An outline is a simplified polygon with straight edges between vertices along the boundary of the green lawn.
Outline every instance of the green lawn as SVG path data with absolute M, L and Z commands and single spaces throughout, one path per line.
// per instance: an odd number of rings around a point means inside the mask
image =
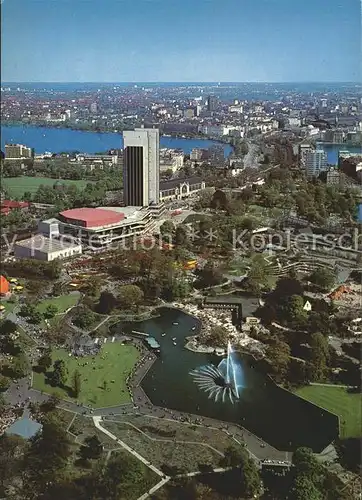
M 340 418 L 340 438 L 361 437 L 361 407 L 362 399 L 360 394 L 349 394 L 345 388 L 333 386 L 328 387 L 324 386 L 307 386 L 297 390 L 296 393 L 303 398 L 339 416 Z
M 47 374 L 34 372 L 33 383 L 34 389 L 50 393 L 56 392 L 62 399 L 74 400 L 70 387 L 73 374 L 77 368 L 81 374 L 81 391 L 77 401 L 97 408 L 117 405 L 131 401 L 130 395 L 126 387 L 126 380 L 130 372 L 139 358 L 139 354 L 136 348 L 131 345 L 122 345 L 118 342 L 111 343 L 109 340 L 108 343 L 104 344 L 100 352 L 97 356 L 87 356 L 79 358 L 70 357 L 67 351 L 63 349 L 53 350 L 52 355 L 53 361 L 61 359 L 65 362 L 68 370 L 68 376 L 67 387 L 60 388 L 51 386 L 48 382 L 48 378 Z M 103 385 L 106 380 L 107 387 L 105 390 Z M 84 364 L 88 362 L 88 366 Z
M 2 179 L 3 184 L 3 188 L 8 192 L 10 197 L 14 197 L 21 198 L 25 192 L 29 192 L 33 194 L 36 192 L 40 185 L 53 186 L 59 179 L 55 179 L 46 177 L 35 177 L 21 176 L 19 177 L 10 177 Z M 89 181 L 83 180 L 61 180 L 64 184 L 69 185 L 75 184 L 79 189 L 84 189 Z
M 52 298 L 42 300 L 38 305 L 37 308 L 39 312 L 44 313 L 46 309 L 49 305 L 55 305 L 58 309 L 58 313 L 63 313 L 73 306 L 76 305 L 80 297 L 79 293 L 73 293 L 71 294 L 67 294 Z
M 6 314 L 12 312 L 13 310 L 17 305 L 17 300 L 13 301 L 6 300 L 2 300 L 1 299 L 0 304 L 5 307 L 5 312 Z

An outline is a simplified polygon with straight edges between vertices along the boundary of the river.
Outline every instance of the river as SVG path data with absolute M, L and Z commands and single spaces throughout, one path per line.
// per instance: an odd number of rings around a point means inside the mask
M 19 143 L 34 148 L 36 153 L 52 152 L 56 153 L 74 151 L 78 151 L 90 154 L 123 147 L 123 139 L 120 133 L 102 133 L 83 131 L 66 128 L 52 128 L 29 126 L 5 126 L 1 125 L 1 148 L 4 152 L 5 143 Z M 220 142 L 204 139 L 187 139 L 161 136 L 160 145 L 164 148 L 181 149 L 185 154 L 189 154 L 193 148 L 208 148 L 214 145 L 221 144 Z M 225 158 L 232 152 L 232 147 L 227 144 L 223 144 Z
M 207 394 L 198 388 L 189 372 L 203 365 L 212 363 L 217 365 L 222 359 L 214 355 L 193 352 L 185 349 L 186 337 L 196 334 L 201 322 L 179 310 L 163 308 L 160 312 L 160 316 L 128 326 L 119 324 L 111 328 L 111 333 L 135 330 L 148 333 L 155 338 L 161 346 L 161 354 L 142 381 L 142 387 L 150 399 L 155 405 L 172 409 L 187 413 L 197 414 L 216 419 L 240 424 L 275 447 L 281 450 L 294 450 L 300 446 L 308 446 L 319 452 L 338 436 L 338 422 L 335 416 L 292 394 L 278 387 L 257 368 L 252 358 L 247 355 L 240 356 L 244 381 L 239 401 L 235 404 L 227 403 L 216 403 L 208 398 Z

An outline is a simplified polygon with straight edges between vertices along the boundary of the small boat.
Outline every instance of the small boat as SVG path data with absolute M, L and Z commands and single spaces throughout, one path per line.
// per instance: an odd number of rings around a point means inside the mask
M 171 324 L 175 325 L 178 325 L 178 322 L 174 322 Z
M 162 337 L 164 337 L 166 334 L 167 333 L 162 333 Z
M 193 326 L 191 330 L 194 331 L 196 328 L 196 326 Z
M 172 344 L 176 346 L 178 344 L 176 342 L 172 342 L 174 343 Z
M 176 337 L 172 338 L 173 341 L 177 340 L 176 339 Z

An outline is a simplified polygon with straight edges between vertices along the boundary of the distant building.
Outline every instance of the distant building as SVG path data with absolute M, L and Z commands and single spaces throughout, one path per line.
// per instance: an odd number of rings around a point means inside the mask
M 328 185 L 339 185 L 340 183 L 340 171 L 335 167 L 331 167 L 327 172 L 327 176 L 326 181 Z
M 188 177 L 190 178 L 177 179 L 173 179 L 168 181 L 164 181 L 160 182 L 160 201 L 163 202 L 167 201 L 184 199 L 197 194 L 200 190 L 205 189 L 206 185 L 201 177 Z
M 206 158 L 207 154 L 207 149 L 195 148 L 193 148 L 190 154 L 190 160 L 193 161 L 200 161 Z
M 229 106 L 230 107 L 228 109 L 230 113 L 234 113 L 241 114 L 243 113 L 243 105 L 238 103 L 236 100 L 236 104 Z
M 217 103 L 218 103 L 216 96 L 209 95 L 207 99 L 207 110 L 210 112 L 216 111 L 217 107 Z
M 90 104 L 90 112 L 96 114 L 98 110 L 98 106 L 96 102 L 94 102 Z
M 326 171 L 328 167 L 327 154 L 322 150 L 317 150 L 315 151 L 307 152 L 305 156 L 305 168 L 307 177 L 318 177 L 320 173 Z
M 195 107 L 190 107 L 192 108 L 188 108 L 183 111 L 183 114 L 185 118 L 191 119 L 199 115 L 197 113 L 197 108 Z
M 340 171 L 348 177 L 356 182 L 362 182 L 362 154 L 347 154 L 341 155 L 340 151 L 339 160 L 339 167 Z
M 14 244 L 14 256 L 19 259 L 23 258 L 28 259 L 32 259 L 50 262 L 57 259 L 62 259 L 81 254 L 82 252 L 82 246 L 69 239 L 61 238 L 62 239 L 48 238 L 40 234 L 38 234 L 28 239 L 20 241 L 18 241 Z
M 133 131 L 123 131 L 124 146 L 123 167 L 124 201 L 126 206 L 146 206 L 159 203 L 159 129 L 146 129 L 138 128 Z
M 7 215 L 13 210 L 28 210 L 31 203 L 27 202 L 22 202 L 11 200 L 1 200 L 0 204 L 0 208 L 1 214 L 6 215 Z
M 307 153 L 309 153 L 315 151 L 315 149 L 311 144 L 307 142 L 304 142 L 299 145 L 299 164 L 300 168 L 305 168 L 306 161 L 306 157 Z
M 184 161 L 184 156 L 183 152 L 179 152 L 175 150 L 169 150 L 161 150 L 160 161 L 160 172 L 172 171 L 174 173 L 179 169 L 183 167 Z
M 19 144 L 6 144 L 5 147 L 5 159 L 28 159 L 32 158 L 33 154 L 32 149 L 26 146 Z
M 224 148 L 222 145 L 214 145 L 208 149 L 208 153 L 209 161 L 212 164 L 219 165 L 225 163 Z

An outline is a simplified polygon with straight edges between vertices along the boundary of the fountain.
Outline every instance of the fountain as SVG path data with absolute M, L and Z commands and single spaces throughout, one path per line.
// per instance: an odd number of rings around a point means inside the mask
M 235 358 L 236 353 L 233 350 L 230 342 L 228 342 L 227 351 L 227 356 L 220 362 L 218 366 L 210 365 L 202 366 L 190 372 L 190 374 L 194 379 L 195 382 L 199 387 L 201 389 L 209 394 L 209 399 L 213 398 L 215 402 L 226 402 L 227 400 L 233 403 L 240 398 L 239 389 L 243 387 L 243 378 L 241 365 Z

